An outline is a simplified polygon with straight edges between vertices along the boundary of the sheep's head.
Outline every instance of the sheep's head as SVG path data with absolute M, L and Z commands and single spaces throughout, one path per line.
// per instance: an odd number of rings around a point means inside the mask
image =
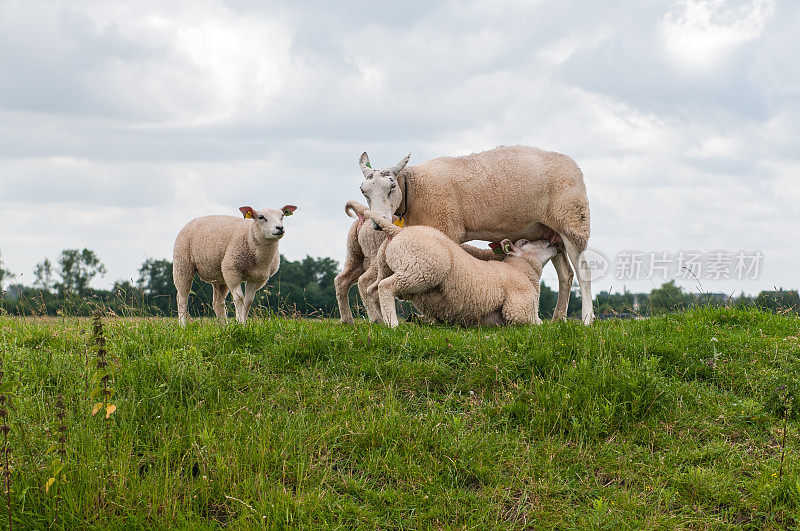
M 284 233 L 283 221 L 285 216 L 290 215 L 298 208 L 293 205 L 286 205 L 280 209 L 265 209 L 257 211 L 248 206 L 244 206 L 239 209 L 245 219 L 253 219 L 256 224 L 257 229 L 265 239 L 279 239 L 283 237 Z
M 371 211 L 391 223 L 394 212 L 399 208 L 403 198 L 403 193 L 398 183 L 397 176 L 406 166 L 410 158 L 410 154 L 394 166 L 384 168 L 377 170 L 372 168 L 366 152 L 360 156 L 359 164 L 364 177 L 361 187 L 361 191 L 367 201 Z M 374 221 L 372 226 L 377 230 L 381 230 Z
M 526 239 L 521 239 L 513 243 L 509 240 L 505 239 L 500 244 L 502 248 L 508 256 L 516 256 L 527 260 L 542 267 L 556 254 L 557 250 L 555 246 L 547 239 L 542 239 L 532 242 Z

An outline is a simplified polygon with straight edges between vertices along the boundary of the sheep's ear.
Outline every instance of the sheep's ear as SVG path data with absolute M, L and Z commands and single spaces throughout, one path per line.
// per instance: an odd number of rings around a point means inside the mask
M 390 171 L 396 175 L 397 174 L 404 169 L 407 164 L 409 161 L 411 155 L 410 152 L 407 156 L 402 159 L 399 163 L 394 166 L 390 168 Z
M 504 253 L 500 244 L 495 242 L 491 242 L 490 244 L 489 242 L 489 247 L 494 253 L 499 255 L 504 254 Z
M 245 219 L 251 219 L 254 217 L 255 213 L 254 209 L 252 207 L 248 206 L 243 206 L 239 208 L 239 209 Z
M 508 239 L 505 239 L 501 241 L 500 245 L 503 250 L 506 254 L 513 254 L 517 252 L 517 250 L 513 243 Z
M 288 216 L 292 215 L 297 208 L 297 206 L 291 205 L 286 205 L 282 207 L 283 215 Z
M 366 152 L 363 152 L 359 160 L 359 165 L 363 174 L 365 178 L 371 176 L 373 171 L 372 167 L 370 163 L 369 158 Z

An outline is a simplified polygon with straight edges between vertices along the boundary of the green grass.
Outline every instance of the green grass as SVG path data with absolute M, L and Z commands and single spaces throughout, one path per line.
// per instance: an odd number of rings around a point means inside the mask
M 109 320 L 106 327 L 109 352 L 115 357 L 116 412 L 111 421 L 111 473 L 101 481 L 106 460 L 102 420 L 91 416 L 88 319 L 21 320 L 0 317 L 0 341 L 7 372 L 20 382 L 10 412 L 13 455 L 13 519 L 17 528 L 46 528 L 55 517 L 53 492 L 44 492 L 53 455 L 46 455 L 56 423 L 55 396 L 63 392 L 68 407 L 67 480 L 59 485 L 58 527 L 118 528 L 317 527 L 408 528 L 693 528 L 786 528 L 800 523 L 799 406 L 790 412 L 783 479 L 778 481 L 784 394 L 800 400 L 800 323 L 797 318 L 744 310 L 698 310 L 637 321 L 605 321 L 586 328 L 574 322 L 502 329 L 467 329 L 405 324 L 394 330 L 364 323 L 350 327 L 331 321 L 273 319 L 252 321 L 244 326 L 194 322 L 183 330 L 167 319 Z M 6 504 L 0 500 L 0 523 Z

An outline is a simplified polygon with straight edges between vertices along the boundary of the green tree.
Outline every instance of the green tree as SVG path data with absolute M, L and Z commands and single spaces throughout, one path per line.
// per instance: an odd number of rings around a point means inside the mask
M 337 308 L 334 285 L 334 280 L 337 273 L 338 263 L 330 258 L 313 258 L 308 256 L 301 261 L 289 261 L 281 254 L 281 262 L 278 272 L 269 282 L 269 292 L 267 300 L 259 299 L 262 305 L 266 304 L 273 310 L 282 309 L 291 313 L 319 316 L 324 315 L 333 315 Z
M 2 256 L 0 253 L 0 292 L 4 291 L 3 290 L 3 282 L 5 278 L 9 278 L 13 276 L 13 274 L 4 267 L 2 260 Z
M 142 291 L 146 298 L 148 304 L 157 308 L 164 314 L 169 315 L 175 306 L 176 290 L 174 286 L 172 271 L 172 262 L 166 259 L 154 259 L 150 258 L 143 263 L 139 270 L 139 278 L 137 282 L 137 287 Z
M 689 307 L 692 297 L 682 291 L 680 287 L 676 285 L 674 280 L 665 283 L 659 288 L 652 290 L 650 296 L 650 307 L 653 312 L 659 312 L 681 310 Z
M 540 282 L 540 290 L 539 313 L 540 318 L 544 320 L 551 318 L 557 302 L 557 292 L 549 288 L 544 282 Z
M 48 258 L 46 258 L 41 262 L 37 263 L 34 270 L 34 282 L 33 286 L 39 290 L 48 291 L 52 290 L 55 285 L 52 268 L 52 264 Z
M 648 307 L 648 303 L 649 295 L 642 293 L 635 294 L 628 291 L 621 293 L 612 293 L 608 291 L 601 291 L 596 295 L 595 302 L 599 314 L 613 315 L 623 313 L 646 314 Z
M 55 284 L 59 296 L 63 297 L 69 294 L 75 294 L 82 297 L 88 294 L 90 281 L 98 275 L 106 274 L 106 269 L 93 250 L 85 249 L 81 250 L 75 249 L 67 249 L 62 251 L 58 261 L 60 281 Z
M 772 291 L 761 291 L 755 300 L 755 306 L 762 309 L 772 311 L 791 311 L 797 314 L 800 309 L 800 298 L 797 290 L 785 290 L 782 288 Z
M 172 262 L 165 259 L 154 259 L 150 258 L 145 261 L 139 269 L 139 278 L 136 285 L 147 295 L 153 297 L 174 295 L 176 292 L 173 281 L 172 268 Z

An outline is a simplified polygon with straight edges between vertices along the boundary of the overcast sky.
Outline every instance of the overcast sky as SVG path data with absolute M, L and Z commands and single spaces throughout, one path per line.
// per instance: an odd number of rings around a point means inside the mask
M 115 280 L 136 278 L 139 265 L 148 257 L 171 258 L 174 236 L 188 220 L 204 214 L 238 214 L 238 206 L 279 207 L 289 202 L 300 207 L 288 221 L 280 249 L 290 260 L 310 255 L 343 259 L 345 234 L 351 220 L 342 212 L 345 200 L 360 197 L 357 157 L 366 149 L 375 167 L 393 164 L 411 151 L 411 164 L 443 155 L 459 155 L 509 144 L 528 144 L 569 154 L 583 169 L 591 206 L 592 234 L 589 245 L 609 259 L 609 274 L 595 281 L 595 289 L 649 290 L 665 280 L 663 273 L 633 281 L 620 271 L 619 253 L 664 253 L 673 261 L 681 251 L 763 253 L 757 279 L 716 279 L 702 272 L 704 290 L 751 293 L 777 286 L 798 288 L 800 209 L 800 7 L 796 0 L 712 0 L 597 2 L 592 0 L 435 2 L 413 0 L 380 7 L 374 2 L 268 2 L 260 0 L 114 1 L 1 0 L 0 5 L 0 255 L 17 280 L 30 285 L 35 263 L 66 248 L 91 248 L 99 254 L 109 273 L 95 285 L 109 289 Z M 548 266 L 544 279 L 554 287 L 555 271 Z M 680 282 L 696 291 L 696 280 Z

